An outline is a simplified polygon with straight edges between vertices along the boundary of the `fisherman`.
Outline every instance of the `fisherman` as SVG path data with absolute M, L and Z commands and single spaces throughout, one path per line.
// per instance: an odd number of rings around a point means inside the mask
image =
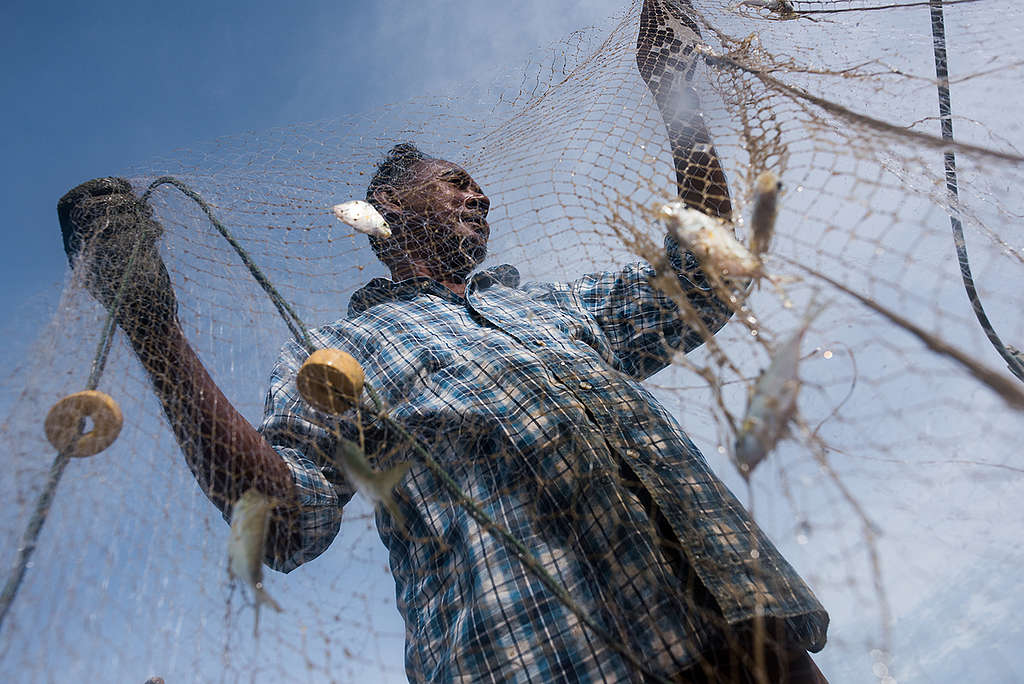
M 311 332 L 315 346 L 339 348 L 353 355 L 398 420 L 482 509 L 523 544 L 582 609 L 619 641 L 614 646 L 599 638 L 504 543 L 484 530 L 393 431 L 365 416 L 361 432 L 352 411 L 337 417 L 321 413 L 301 400 L 294 379 L 308 352 L 294 342 L 286 344 L 272 373 L 265 420 L 257 431 L 232 407 L 195 354 L 178 321 L 175 295 L 155 243 L 161 229 L 124 179 L 95 179 L 62 197 L 58 210 L 69 258 L 86 251 L 89 289 L 109 309 L 129 261 L 135 270 L 116 316 L 153 385 L 198 484 L 226 516 L 243 493 L 253 488 L 281 502 L 270 521 L 266 564 L 285 573 L 321 554 L 338 533 L 343 507 L 356 491 L 332 459 L 340 438 L 360 440 L 376 469 L 413 462 L 394 493 L 403 523 L 378 506 L 378 530 L 387 548 L 407 631 L 406 670 L 411 681 L 540 681 L 825 682 L 807 653 L 824 647 L 828 616 L 813 594 L 715 475 L 668 411 L 640 383 L 665 366 L 676 351 L 690 351 L 725 324 L 730 314 L 692 255 L 667 236 L 661 275 L 672 272 L 689 309 L 650 284 L 656 268 L 644 262 L 562 283 L 520 285 L 518 271 L 506 264 L 474 273 L 488 251 L 490 200 L 464 168 L 401 143 L 393 148 L 370 181 L 366 197 L 389 222 L 394 235 L 370 242 L 392 279 L 376 278 L 352 296 L 347 317 Z M 699 39 L 688 0 L 647 0 L 642 11 L 637 62 L 668 126 L 680 197 L 690 206 L 721 218 L 731 215 L 728 187 L 693 94 L 677 97 L 693 70 L 672 68 Z M 150 237 L 132 259 L 124 246 L 140 233 Z M 637 656 L 644 672 L 621 654 L 622 647 Z

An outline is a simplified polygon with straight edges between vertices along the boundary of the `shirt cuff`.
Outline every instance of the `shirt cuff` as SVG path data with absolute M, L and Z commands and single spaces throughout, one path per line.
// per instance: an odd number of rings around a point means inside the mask
M 289 467 L 298 497 L 299 511 L 288 516 L 288 521 L 299 543 L 285 555 L 272 557 L 268 554 L 264 560 L 269 567 L 282 572 L 289 572 L 302 564 L 315 558 L 325 551 L 339 532 L 342 516 L 342 506 L 351 496 L 341 499 L 335 486 L 324 475 L 318 466 L 295 448 L 273 447 Z

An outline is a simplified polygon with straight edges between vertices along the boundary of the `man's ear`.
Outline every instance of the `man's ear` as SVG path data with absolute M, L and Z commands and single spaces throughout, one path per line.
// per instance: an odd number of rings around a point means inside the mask
M 373 199 L 384 209 L 384 213 L 395 214 L 401 214 L 403 210 L 398 196 L 394 189 L 389 187 L 384 187 L 378 189 L 373 192 Z

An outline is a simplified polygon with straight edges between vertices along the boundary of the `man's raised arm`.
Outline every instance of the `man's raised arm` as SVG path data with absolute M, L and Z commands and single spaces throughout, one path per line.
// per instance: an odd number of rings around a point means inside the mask
M 228 401 L 209 374 L 187 340 L 178 321 L 175 293 L 155 243 L 162 229 L 152 217 L 152 209 L 134 196 L 129 182 L 116 178 L 91 179 L 68 192 L 57 204 L 66 253 L 73 266 L 87 269 L 85 277 L 88 290 L 110 311 L 137 240 L 142 241 L 115 317 L 147 373 L 189 466 L 203 491 L 226 515 L 243 492 L 251 487 L 285 502 L 284 511 L 298 503 L 296 491 L 287 463 Z M 291 525 L 278 523 L 270 535 L 268 553 L 277 545 L 291 541 L 282 536 Z
M 641 12 L 636 58 L 639 72 L 654 97 L 666 126 L 678 184 L 678 194 L 685 204 L 706 214 L 731 220 L 732 207 L 726 177 L 705 122 L 699 94 L 692 84 L 699 57 L 696 47 L 702 39 L 690 0 L 645 0 Z
M 534 295 L 562 306 L 571 306 L 566 297 L 580 303 L 602 328 L 623 371 L 640 380 L 668 366 L 675 351 L 687 352 L 703 344 L 729 320 L 734 310 L 720 297 L 693 253 L 683 250 L 672 235 L 666 235 L 664 254 L 645 255 L 650 263 L 633 263 L 620 271 L 590 274 L 564 285 L 537 285 Z M 692 84 L 699 54 L 695 50 L 701 38 L 690 0 L 645 0 L 641 13 L 636 56 L 638 70 L 653 95 L 666 126 L 675 169 L 678 194 L 685 204 L 706 214 L 731 220 L 732 208 L 725 174 L 705 123 L 699 95 Z

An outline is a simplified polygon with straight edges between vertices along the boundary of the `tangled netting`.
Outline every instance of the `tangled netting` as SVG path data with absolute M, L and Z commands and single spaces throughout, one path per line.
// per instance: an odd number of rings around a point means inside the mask
M 1022 378 L 1024 244 L 1024 157 L 1016 94 L 1022 75 L 1024 14 L 1015 0 L 871 0 L 799 1 L 651 0 L 632 4 L 605 26 L 578 32 L 486 88 L 412 101 L 363 115 L 223 139 L 129 173 L 131 186 L 109 186 L 126 206 L 66 204 L 61 220 L 115 229 L 116 239 L 67 239 L 80 258 L 31 358 L 9 360 L 1 566 L 5 569 L 0 667 L 14 681 L 392 681 L 458 678 L 543 682 L 570 659 L 579 677 L 668 681 L 691 665 L 708 673 L 721 633 L 821 647 L 814 616 L 813 595 L 829 613 L 828 645 L 813 658 L 832 682 L 1016 681 L 1023 673 L 1020 591 Z M 379 293 L 352 295 L 386 271 L 362 236 L 332 216 L 331 205 L 362 198 L 378 162 L 401 141 L 465 168 L 489 199 L 490 244 L 484 269 L 512 263 L 526 293 L 583 306 L 590 318 L 564 308 L 469 307 L 430 288 L 394 295 L 398 302 L 442 301 L 454 319 L 420 308 L 418 319 Z M 241 436 L 165 399 L 189 387 L 185 369 L 165 364 L 159 334 L 142 343 L 124 330 L 154 329 L 174 307 L 186 337 L 224 396 L 252 426 L 278 411 L 268 442 L 326 474 L 337 499 L 301 502 L 302 509 L 345 508 L 338 535 L 324 552 L 286 575 L 265 570 L 262 587 L 281 605 L 252 629 L 252 587 L 228 574 L 229 517 L 238 473 L 195 466 L 197 451 L 241 449 Z M 766 171 L 782 180 L 775 229 L 753 279 L 720 274 L 692 245 L 690 257 L 667 248 L 665 204 L 680 199 L 750 243 L 756 180 Z M 125 424 L 113 445 L 89 459 L 58 454 L 44 436 L 43 420 L 58 398 L 95 387 L 115 399 Z M 298 365 L 312 348 L 338 345 L 355 354 L 368 373 L 361 406 L 336 417 L 305 407 L 278 355 Z M 403 521 L 350 486 L 331 438 L 360 446 L 375 471 L 412 463 L 393 496 Z M 295 566 L 296 523 L 281 510 L 271 524 L 267 556 L 280 569 Z M 774 419 L 783 424 L 756 459 L 741 456 L 738 436 Z M 360 332 L 333 337 L 323 329 L 349 315 L 362 316 Z M 673 419 L 748 513 L 705 470 Z M 139 298 L 166 277 L 174 288 L 171 298 Z M 507 269 L 498 269 L 488 292 L 515 285 Z M 598 280 L 615 292 L 593 306 Z M 800 391 L 791 415 L 778 397 Z M 562 289 L 526 283 L 577 283 Z

